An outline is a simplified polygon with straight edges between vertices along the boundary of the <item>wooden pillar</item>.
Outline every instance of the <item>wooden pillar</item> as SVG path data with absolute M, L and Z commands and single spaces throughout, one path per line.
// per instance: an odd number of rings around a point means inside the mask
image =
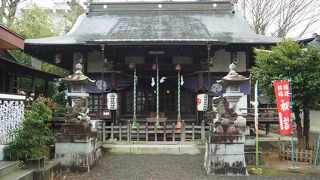
M 14 72 L 10 72 L 9 85 L 9 92 L 12 93 L 13 93 L 14 79 Z
M 197 82 L 198 84 L 198 88 L 197 86 L 198 91 L 196 92 L 200 93 L 198 92 L 204 93 L 202 92 L 204 88 L 203 83 L 203 73 L 201 70 L 198 74 Z M 196 124 L 198 125 L 202 122 L 203 118 L 203 112 L 199 111 L 197 111 L 196 116 Z M 193 101 L 196 102 L 196 99 Z
M 82 59 L 83 57 L 83 64 L 84 70 L 84 74 L 87 74 L 88 70 L 88 53 L 87 51 L 83 52 L 82 56 L 83 55 Z
M 114 72 L 112 72 L 111 75 L 111 89 L 114 90 L 116 88 L 117 84 L 117 74 Z
M 197 87 L 198 91 L 199 89 L 203 88 L 203 72 L 201 71 L 199 71 L 197 81 Z
M 270 129 L 270 124 L 268 123 L 266 123 L 266 135 L 269 135 Z
M 102 83 L 101 94 L 101 101 L 99 100 L 98 102 L 99 112 L 102 116 L 103 110 L 105 107 L 105 96 L 106 98 L 105 93 L 106 87 L 102 86 L 105 84 L 103 83 Z M 104 55 L 105 51 L 105 44 L 100 44 L 101 52 L 100 50 L 101 60 L 101 79 L 102 81 L 103 82 L 105 78 L 104 77 L 104 72 L 105 70 L 104 65 L 105 53 Z M 111 116 L 112 118 L 112 114 L 111 112 Z
M 254 62 L 253 51 L 250 49 L 249 49 L 245 51 L 246 53 L 245 52 L 246 56 L 246 69 L 250 69 L 255 63 Z
M 0 69 L 0 92 L 4 92 L 5 90 L 5 71 L 2 69 Z
M 112 72 L 111 75 L 111 91 L 115 91 L 116 90 L 117 82 L 117 74 L 114 72 Z M 111 111 L 112 118 L 112 122 L 115 124 L 120 123 L 118 122 L 117 121 L 119 114 L 118 115 L 119 111 L 120 110 L 114 110 L 116 111 Z M 118 103 L 118 108 L 120 108 L 120 103 L 119 99 L 121 99 L 120 94 L 118 94 L 118 99 L 119 97 L 118 101 L 119 105 Z

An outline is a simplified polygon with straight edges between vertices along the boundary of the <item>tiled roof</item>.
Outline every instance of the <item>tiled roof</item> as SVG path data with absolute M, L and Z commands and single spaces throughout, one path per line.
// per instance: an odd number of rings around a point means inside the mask
M 196 10 L 189 8 L 191 10 L 167 9 L 163 9 L 159 10 L 155 9 L 139 10 L 123 10 L 120 5 L 113 9 L 102 11 L 94 11 L 81 15 L 78 19 L 75 25 L 69 33 L 65 35 L 40 39 L 30 39 L 26 40 L 26 46 L 39 45 L 79 44 L 86 44 L 93 41 L 109 43 L 123 44 L 151 42 L 155 43 L 159 42 L 164 43 L 168 42 L 205 43 L 211 42 L 228 43 L 270 44 L 276 43 L 279 39 L 266 36 L 258 35 L 253 32 L 243 18 L 241 14 L 228 9 L 222 10 L 211 10 L 199 6 L 200 10 Z M 186 7 L 193 6 L 190 3 Z

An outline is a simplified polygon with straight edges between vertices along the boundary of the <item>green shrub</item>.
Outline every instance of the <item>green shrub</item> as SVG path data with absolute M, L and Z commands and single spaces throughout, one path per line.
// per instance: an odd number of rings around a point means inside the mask
M 65 97 L 66 93 L 63 91 L 59 91 L 61 92 L 56 92 L 52 97 L 53 101 L 57 104 L 58 109 L 61 108 L 66 108 L 67 99 L 66 101 Z
M 51 117 L 52 111 L 44 104 L 40 102 L 35 102 L 32 106 L 32 110 L 26 110 L 24 115 L 25 119 L 24 120 L 21 128 L 14 132 L 16 136 L 16 139 L 8 144 L 4 150 L 6 160 L 19 160 L 25 163 L 27 159 L 36 157 L 45 156 L 47 152 L 49 145 L 53 143 L 53 138 L 49 128 L 45 125 L 44 121 Z
M 41 102 L 36 102 L 32 104 L 32 112 L 36 113 L 34 117 L 33 115 L 33 118 L 39 121 L 40 121 L 44 122 L 42 121 L 50 120 L 52 116 L 52 110 L 45 104 Z

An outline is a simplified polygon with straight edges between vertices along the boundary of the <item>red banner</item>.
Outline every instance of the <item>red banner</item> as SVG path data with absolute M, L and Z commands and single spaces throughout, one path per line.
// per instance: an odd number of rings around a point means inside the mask
M 280 134 L 285 135 L 291 134 L 292 132 L 292 121 L 290 115 L 290 84 L 289 80 L 284 80 L 280 81 L 274 81 L 274 87 L 276 99 L 276 103 L 278 112 L 279 123 L 280 127 Z

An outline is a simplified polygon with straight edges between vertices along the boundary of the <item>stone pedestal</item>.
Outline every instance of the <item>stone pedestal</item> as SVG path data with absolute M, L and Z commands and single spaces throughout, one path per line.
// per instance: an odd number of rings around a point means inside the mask
M 247 175 L 248 173 L 246 167 L 244 152 L 244 145 L 245 139 L 244 132 L 245 128 L 240 125 L 233 125 L 235 124 L 227 125 L 219 125 L 215 124 L 212 128 L 221 131 L 218 133 L 213 130 L 207 133 L 206 134 L 206 142 L 205 161 L 204 166 L 206 171 L 208 175 Z M 234 132 L 230 132 L 231 129 Z
M 61 132 L 54 135 L 57 141 L 55 144 L 55 160 L 60 161 L 63 169 L 66 171 L 83 172 L 88 172 L 96 163 L 98 158 L 101 154 L 101 151 L 97 145 L 97 133 L 91 130 L 91 124 L 85 123 L 87 124 L 77 124 L 71 123 L 69 124 L 63 124 L 61 128 Z

